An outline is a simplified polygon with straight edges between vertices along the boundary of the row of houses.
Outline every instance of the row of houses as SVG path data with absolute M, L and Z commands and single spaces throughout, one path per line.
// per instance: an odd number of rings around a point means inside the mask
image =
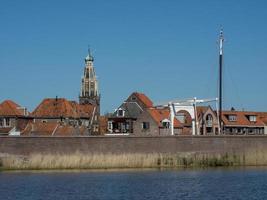
M 99 123 L 102 122 L 102 117 L 96 113 L 96 106 L 89 104 L 80 104 L 74 101 L 69 101 L 63 98 L 47 98 L 42 101 L 32 113 L 28 112 L 27 109 L 10 100 L 3 101 L 0 105 L 0 134 L 5 135 L 18 135 L 25 136 L 46 135 L 44 136 L 71 135 L 73 136 L 78 135 L 97 135 L 101 132 L 103 132 Z
M 48 98 L 43 100 L 31 113 L 25 108 L 10 100 L 3 101 L 0 105 L 0 135 L 7 135 L 36 136 L 76 136 L 99 135 L 131 135 L 135 136 L 142 135 L 151 135 L 160 136 L 171 135 L 170 108 L 154 106 L 152 100 L 143 93 L 133 92 L 115 111 L 115 112 L 106 116 L 101 116 L 96 113 L 96 106 L 92 104 L 82 104 L 62 98 Z M 267 134 L 267 112 L 257 112 L 239 111 L 232 109 L 231 110 L 222 112 L 223 134 L 228 135 L 260 135 Z M 219 135 L 218 117 L 217 112 L 210 106 L 197 106 L 197 135 Z M 192 135 L 192 118 L 186 110 L 182 110 L 175 114 L 174 123 L 174 135 Z
M 115 112 L 108 117 L 108 135 L 171 135 L 170 124 L 170 109 L 165 107 L 158 107 L 153 105 L 153 103 L 145 94 L 134 92 L 115 110 Z M 260 135 L 267 134 L 267 112 L 258 112 L 238 111 L 232 108 L 231 110 L 222 112 L 222 117 L 223 129 L 221 134 L 232 135 Z M 217 111 L 216 111 L 210 106 L 197 106 L 196 108 L 197 118 L 196 116 L 197 129 L 196 131 L 197 135 L 219 135 L 219 127 Z M 192 135 L 192 119 L 187 110 L 181 110 L 175 114 L 174 123 L 174 135 Z
M 191 134 L 204 135 L 233 134 L 247 135 L 251 134 L 256 135 L 266 134 L 267 116 L 267 112 L 252 112 L 231 110 L 222 112 L 223 131 L 219 131 L 217 112 L 210 106 L 195 106 L 196 114 L 194 120 L 187 110 L 179 110 L 175 115 L 172 129 L 170 117 L 171 113 L 169 107 L 159 107 L 154 105 L 151 99 L 142 93 L 136 92 L 132 93 L 114 112 L 105 116 L 100 116 L 100 96 L 97 79 L 94 67 L 94 59 L 89 49 L 88 54 L 85 58 L 85 64 L 81 84 L 81 88 L 79 98 L 79 102 L 68 100 L 64 98 L 46 98 L 31 112 L 11 100 L 5 100 L 0 105 L 0 135 L 42 136 L 75 136 L 98 135 L 156 135 L 161 136 L 174 134 L 177 135 L 193 135 Z
M 3 101 L 0 105 L 0 134 L 5 135 L 17 135 L 28 136 L 43 135 L 47 136 L 88 135 L 98 135 L 104 132 L 103 127 L 104 118 L 100 116 L 100 96 L 98 86 L 98 82 L 94 67 L 94 59 L 89 50 L 87 55 L 84 60 L 85 62 L 83 73 L 79 98 L 79 102 L 74 101 L 70 101 L 64 98 L 47 98 L 42 101 L 32 113 L 28 112 L 27 109 L 10 100 Z

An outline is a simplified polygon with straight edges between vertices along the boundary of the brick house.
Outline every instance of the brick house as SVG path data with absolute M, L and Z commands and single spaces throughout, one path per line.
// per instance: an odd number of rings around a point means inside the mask
M 98 130 L 94 133 L 93 124 L 98 124 L 98 117 L 95 112 L 96 108 L 94 105 L 88 104 L 79 104 L 74 101 L 69 101 L 63 98 L 48 98 L 43 100 L 31 114 L 33 118 L 36 125 L 32 124 L 31 126 L 42 127 L 39 123 L 47 124 L 47 126 L 52 126 L 54 122 L 54 124 L 58 124 L 63 127 L 64 126 L 70 126 L 77 128 L 77 133 L 79 128 L 84 127 L 91 133 L 98 134 Z M 65 130 L 71 130 L 69 128 Z
M 197 112 L 198 118 L 197 116 L 198 122 L 198 133 L 201 135 L 217 135 L 219 134 L 219 130 L 218 125 L 219 127 L 218 121 L 217 112 L 213 110 L 210 106 L 197 106 Z
M 168 108 L 161 108 L 149 107 L 151 108 L 147 108 L 144 112 L 142 112 L 134 123 L 134 129 L 133 134 L 136 135 L 153 135 L 158 136 L 171 135 L 170 122 L 169 118 L 170 116 L 170 112 Z M 183 132 L 183 126 L 178 119 L 174 118 L 174 134 L 177 135 L 181 135 Z
M 125 133 L 126 134 L 133 133 L 134 131 L 134 124 L 141 114 L 146 111 L 146 109 L 153 107 L 153 102 L 144 94 L 136 92 L 134 92 L 120 105 L 110 117 L 108 117 L 108 129 L 109 133 L 117 134 L 121 134 Z
M 231 135 L 258 135 L 267 134 L 266 124 L 267 120 L 267 113 L 262 112 L 258 112 L 238 111 L 237 111 L 233 109 L 229 111 L 223 111 L 222 114 L 222 119 L 224 130 L 223 129 L 224 134 Z
M 134 92 L 122 103 L 108 119 L 108 128 L 109 134 L 113 135 L 117 134 L 138 135 L 170 135 L 170 122 L 169 117 L 170 113 L 168 108 L 159 108 L 153 107 L 153 103 L 144 93 Z M 178 119 L 174 119 L 174 124 L 175 134 L 183 134 L 183 126 Z
M 20 131 L 24 129 L 28 121 L 32 121 L 32 118 L 30 117 L 28 112 L 26 108 L 22 107 L 16 103 L 11 100 L 4 100 L 0 105 L 0 135 L 20 135 Z

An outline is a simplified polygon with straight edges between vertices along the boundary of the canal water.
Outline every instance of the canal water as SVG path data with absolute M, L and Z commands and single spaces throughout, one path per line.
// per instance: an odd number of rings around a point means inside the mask
M 166 170 L 131 170 L 109 171 L 42 171 L 12 172 L 8 171 L 4 172 L 0 172 L 0 200 L 7 200 L 12 199 L 21 200 L 114 200 L 140 200 L 144 199 L 151 200 L 202 199 L 206 200 L 223 199 L 232 199 L 236 200 L 241 199 L 267 199 L 267 168 L 216 168 L 214 169 L 208 169 Z

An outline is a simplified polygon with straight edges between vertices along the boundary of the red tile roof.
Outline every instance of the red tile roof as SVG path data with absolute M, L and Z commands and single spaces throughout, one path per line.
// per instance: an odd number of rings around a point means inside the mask
M 0 116 L 23 116 L 24 114 L 24 110 L 19 108 L 22 107 L 11 100 L 6 100 L 4 101 L 0 104 Z
M 203 114 L 208 110 L 209 106 L 198 106 L 196 107 L 198 116 L 202 116 L 200 115 Z
M 44 136 L 48 136 L 52 135 L 53 131 L 56 129 L 59 124 L 56 122 L 45 122 L 47 123 L 41 122 L 29 122 L 26 127 L 22 132 L 21 130 L 21 135 L 26 136 L 40 136 L 40 135 Z
M 153 107 L 153 103 L 145 94 L 136 92 L 134 93 L 141 102 L 148 108 Z
M 69 101 L 63 98 L 46 98 L 48 99 L 44 99 L 32 113 L 33 117 L 39 117 L 58 118 L 62 117 L 67 118 L 65 117 L 74 118 L 90 118 L 94 109 L 94 106 L 89 104 L 83 105 L 81 105 L 74 101 Z
M 0 135 L 8 135 L 9 131 L 14 127 L 1 127 L 0 130 Z
M 229 126 L 264 126 L 264 123 L 261 118 L 258 112 L 239 111 L 222 111 L 222 120 L 224 124 L 224 125 Z M 251 116 L 250 115 L 256 116 L 256 122 L 251 122 L 247 117 L 247 116 Z M 227 117 L 230 115 L 235 115 L 236 117 L 236 121 L 229 121 Z
M 26 127 L 21 133 L 21 135 L 26 136 L 75 136 L 86 135 L 87 131 L 88 131 L 85 126 L 74 127 L 74 126 L 63 124 L 56 122 L 29 122 Z
M 152 108 L 148 109 L 148 112 L 154 120 L 155 120 L 159 127 L 162 127 L 162 120 L 166 119 L 170 119 L 170 112 L 168 108 L 161 109 L 155 108 Z M 182 127 L 182 125 L 175 117 L 174 120 L 174 127 L 179 128 L 177 127 Z
M 53 135 L 56 136 L 64 136 L 71 135 L 75 135 L 75 128 L 73 126 L 65 125 L 59 125 L 55 131 Z

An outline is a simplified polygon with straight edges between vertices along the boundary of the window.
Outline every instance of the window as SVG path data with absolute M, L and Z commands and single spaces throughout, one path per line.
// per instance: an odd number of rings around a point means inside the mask
M 42 123 L 47 123 L 47 120 L 42 120 Z
M 120 117 L 124 117 L 125 111 L 123 109 L 119 108 L 117 111 L 117 116 Z
M 166 128 L 170 128 L 170 122 L 162 122 L 163 127 Z
M 7 127 L 10 126 L 10 119 L 8 118 L 5 119 L 6 125 Z
M 93 132 L 98 132 L 98 125 L 94 125 L 93 128 Z
M 208 114 L 206 117 L 206 126 L 207 126 L 211 127 L 213 123 L 213 118 L 211 114 Z
M 142 122 L 142 128 L 143 130 L 147 130 L 151 127 L 150 126 L 149 122 Z
M 167 119 L 163 119 L 165 120 L 162 120 L 162 123 L 161 121 L 163 128 L 170 128 L 170 121 Z
M 86 78 L 89 78 L 89 70 L 87 68 L 85 74 L 86 72 Z
M 108 130 L 112 131 L 113 127 L 113 125 L 112 121 L 108 121 Z
M 3 127 L 4 126 L 3 122 L 3 118 L 0 118 L 0 127 Z
M 255 115 L 252 115 L 248 116 L 250 122 L 256 122 L 256 116 Z
M 228 120 L 232 122 L 237 121 L 237 116 L 235 115 L 229 115 L 228 118 Z

